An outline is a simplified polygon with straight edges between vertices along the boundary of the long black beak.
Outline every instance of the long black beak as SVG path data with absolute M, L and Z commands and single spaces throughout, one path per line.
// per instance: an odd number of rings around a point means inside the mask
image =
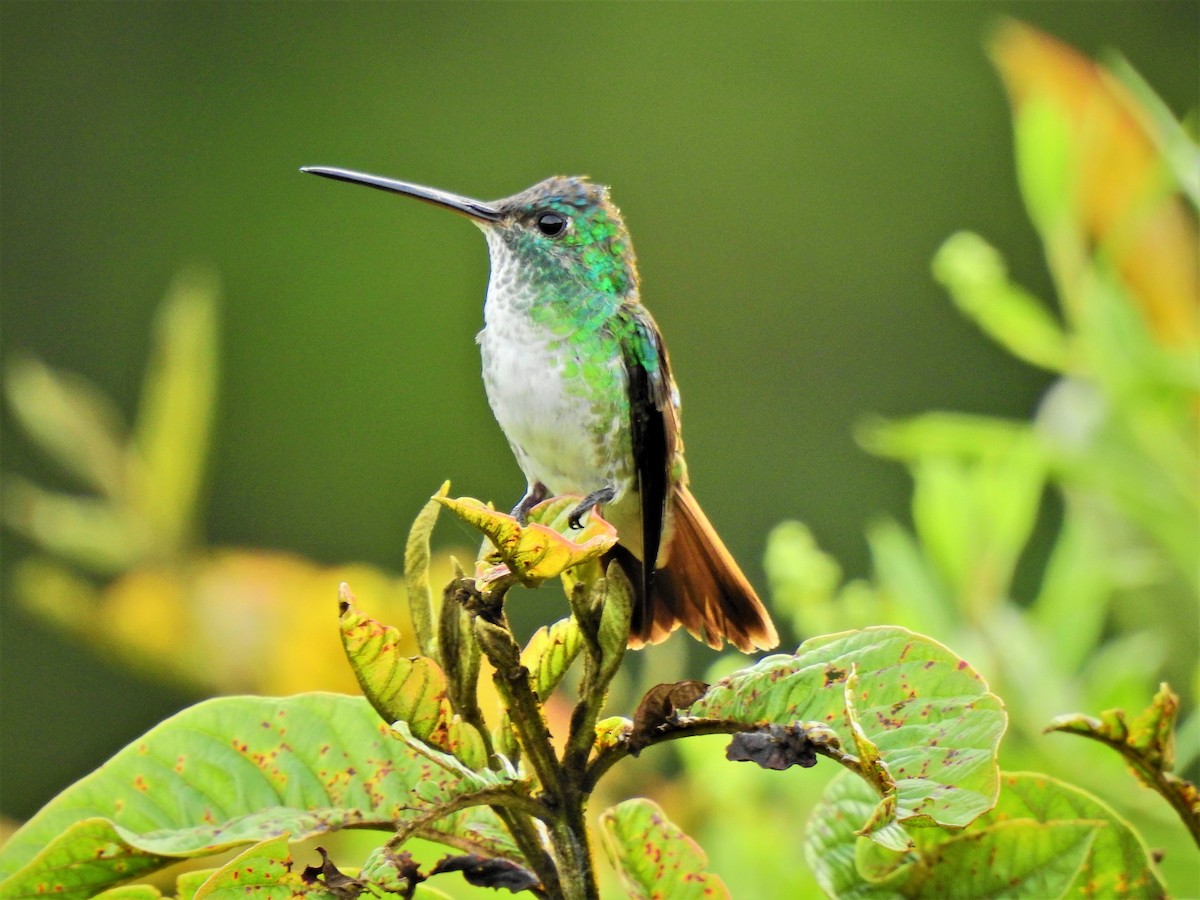
M 502 212 L 491 204 L 429 187 L 338 168 L 314 166 L 302 167 L 300 171 L 342 181 L 361 184 L 382 190 L 403 194 L 462 214 L 479 221 L 496 222 L 503 218 Z

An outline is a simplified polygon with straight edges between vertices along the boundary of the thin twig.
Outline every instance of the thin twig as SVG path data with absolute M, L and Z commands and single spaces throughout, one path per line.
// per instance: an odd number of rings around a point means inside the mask
M 666 724 L 648 738 L 639 752 L 646 747 L 687 737 L 717 734 L 734 734 L 755 731 L 762 727 L 764 723 L 750 723 L 727 720 L 700 718 L 683 718 L 674 723 Z M 594 790 L 596 784 L 614 765 L 633 753 L 626 739 L 600 750 L 588 766 L 582 782 L 582 791 L 587 792 Z M 814 753 L 830 759 L 861 777 L 863 773 L 860 761 L 857 757 L 834 746 L 813 744 Z

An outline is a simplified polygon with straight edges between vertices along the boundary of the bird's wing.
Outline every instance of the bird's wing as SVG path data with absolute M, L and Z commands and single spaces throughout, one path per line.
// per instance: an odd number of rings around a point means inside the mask
M 617 320 L 629 391 L 632 443 L 640 497 L 643 541 L 643 589 L 648 596 L 661 543 L 672 486 L 672 470 L 680 443 L 678 407 L 667 354 L 660 333 L 648 312 L 639 305 L 625 304 L 618 311 Z

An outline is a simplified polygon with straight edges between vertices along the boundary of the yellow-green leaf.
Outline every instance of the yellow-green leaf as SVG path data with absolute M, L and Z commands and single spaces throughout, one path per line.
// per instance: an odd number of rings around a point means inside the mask
M 158 313 L 151 359 L 146 373 L 130 458 L 129 502 L 147 523 L 162 553 L 180 550 L 192 536 L 196 512 L 196 504 L 206 458 L 217 384 L 216 282 L 210 273 L 191 271 L 177 277 Z
M 445 675 L 436 662 L 424 656 L 406 657 L 400 651 L 400 635 L 398 630 L 366 616 L 355 608 L 348 588 L 343 584 L 341 598 L 341 632 L 344 648 L 366 697 L 383 719 L 390 724 L 401 721 L 407 724 L 416 738 L 437 748 L 458 754 L 463 761 L 475 767 L 487 764 L 482 738 L 474 728 L 452 714 Z
M 544 501 L 529 513 L 528 522 L 523 526 L 511 515 L 500 512 L 473 498 L 435 498 L 461 520 L 482 532 L 496 548 L 500 565 L 487 565 L 484 580 L 493 581 L 510 574 L 527 586 L 534 586 L 571 568 L 599 557 L 617 543 L 616 529 L 592 510 L 581 530 L 571 530 L 566 517 L 582 497 L 564 496 Z
M 618 873 L 627 896 L 633 900 L 699 900 L 703 898 L 729 898 L 730 894 L 720 877 L 705 870 L 708 863 L 707 856 L 698 844 L 667 818 L 662 809 L 650 799 L 635 798 L 608 809 L 600 817 L 605 849 Z
M 435 660 L 439 658 L 436 633 L 434 627 L 433 601 L 429 580 L 430 556 L 430 539 L 440 508 L 439 501 L 446 496 L 451 483 L 447 480 L 416 517 L 408 535 L 405 552 L 405 579 L 413 624 L 419 647 L 424 655 Z
M 54 459 L 84 484 L 111 499 L 122 498 L 125 486 L 124 448 L 126 435 L 114 403 L 88 381 L 72 373 L 54 370 L 33 357 L 17 356 L 9 364 L 4 383 L 12 410 L 31 437 Z

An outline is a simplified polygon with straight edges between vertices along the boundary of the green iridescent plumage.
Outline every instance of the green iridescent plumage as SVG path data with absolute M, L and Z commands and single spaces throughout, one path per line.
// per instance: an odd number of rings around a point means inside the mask
M 572 516 L 577 520 L 598 506 L 617 529 L 621 542 L 611 553 L 639 590 L 630 645 L 663 640 L 679 625 L 716 648 L 726 639 L 742 650 L 774 646 L 777 640 L 768 615 L 688 490 L 679 425 L 679 402 L 661 335 L 640 299 L 635 255 L 622 219 L 605 189 L 583 178 L 553 177 L 505 200 L 486 203 L 417 185 L 336 169 L 309 169 L 314 173 L 408 195 L 469 216 L 485 232 L 493 265 L 484 310 L 485 327 L 478 335 L 489 402 L 526 478 L 529 490 L 514 512 L 521 515 L 546 495 L 583 494 Z

